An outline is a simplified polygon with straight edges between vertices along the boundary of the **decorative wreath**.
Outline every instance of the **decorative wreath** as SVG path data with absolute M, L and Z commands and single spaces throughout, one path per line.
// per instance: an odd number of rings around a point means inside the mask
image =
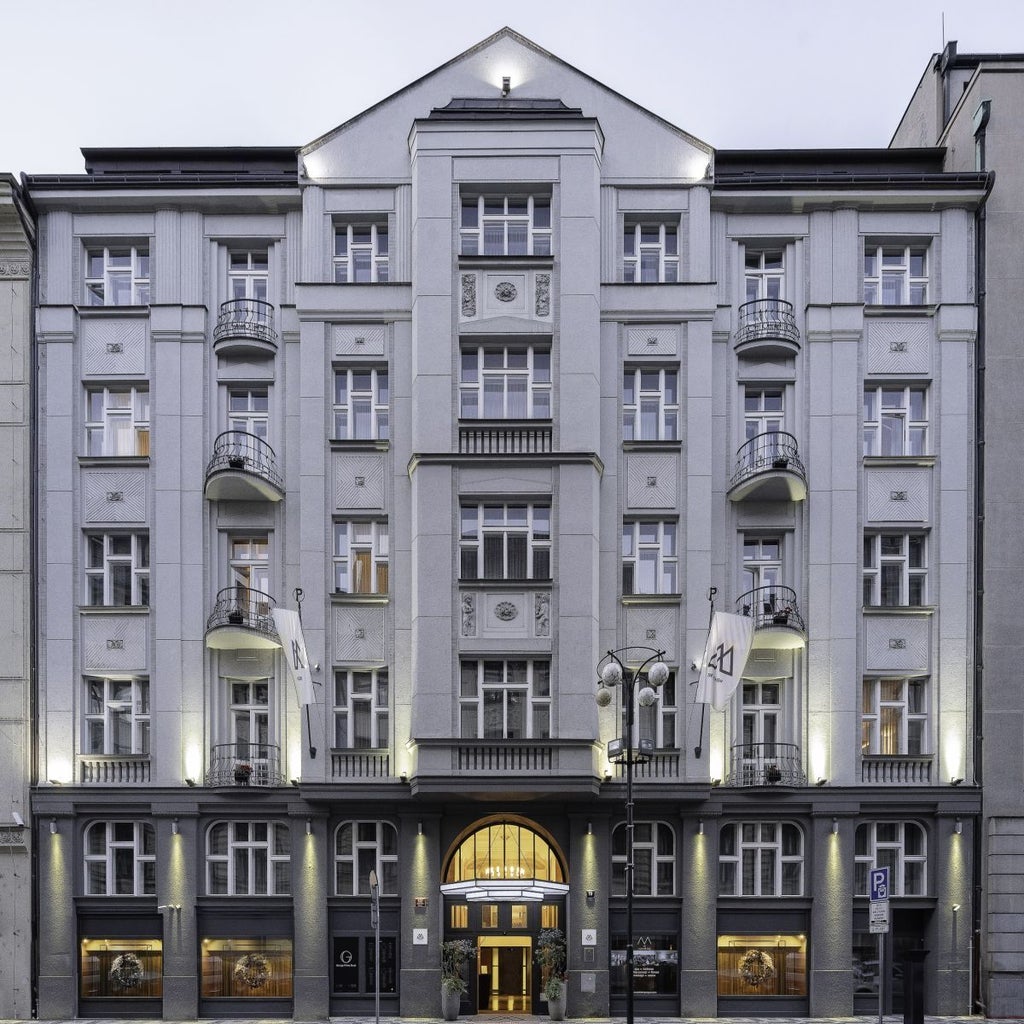
M 113 961 L 109 974 L 110 979 L 122 988 L 129 989 L 136 987 L 142 980 L 142 963 L 136 954 L 129 952 L 118 955 Z
M 269 976 L 268 960 L 260 953 L 251 953 L 245 955 L 238 960 L 234 969 L 234 977 L 252 990 L 261 988 L 267 981 Z
M 774 977 L 775 969 L 773 961 L 770 955 L 762 950 L 756 949 L 749 949 L 740 960 L 739 969 L 741 976 L 745 982 L 753 987 L 757 987 Z

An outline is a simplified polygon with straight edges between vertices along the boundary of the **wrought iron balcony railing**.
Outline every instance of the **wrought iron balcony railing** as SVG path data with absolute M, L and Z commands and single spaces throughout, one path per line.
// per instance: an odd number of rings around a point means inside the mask
M 735 501 L 749 496 L 764 500 L 802 500 L 806 495 L 806 470 L 800 458 L 796 437 L 784 431 L 769 431 L 758 435 L 744 443 L 737 451 L 735 467 L 729 484 L 729 497 Z
M 552 429 L 550 421 L 493 421 L 471 422 L 463 421 L 459 427 L 460 454 L 473 454 L 496 455 L 550 453 L 552 449 Z
M 799 334 L 792 304 L 785 300 L 768 298 L 754 300 L 740 305 L 738 312 L 738 325 L 733 344 L 737 351 L 754 348 L 767 353 L 774 351 L 792 354 L 799 349 Z
M 207 646 L 216 649 L 240 649 L 281 647 L 281 642 L 276 630 L 272 613 L 276 603 L 271 596 L 260 591 L 237 585 L 219 590 L 214 608 L 207 620 L 206 629 Z
M 246 500 L 261 499 L 280 500 L 284 493 L 283 481 L 278 471 L 274 451 L 266 441 L 254 434 L 239 430 L 229 430 L 219 434 L 214 443 L 213 455 L 206 468 L 205 496 L 214 500 Z
M 734 787 L 801 786 L 806 785 L 806 777 L 802 764 L 800 748 L 795 744 L 771 742 L 767 743 L 749 743 L 734 745 L 730 753 L 730 766 L 726 784 Z
M 276 351 L 278 338 L 274 325 L 274 307 L 266 301 L 246 298 L 229 300 L 222 303 L 213 335 L 214 349 L 218 351 L 252 351 L 272 354 Z
M 773 585 L 756 588 L 743 594 L 735 601 L 738 614 L 753 617 L 755 630 L 753 647 L 789 649 L 803 646 L 806 642 L 806 624 L 800 612 L 795 591 L 787 586 Z
M 210 786 L 270 787 L 283 785 L 285 781 L 281 766 L 280 749 L 276 744 L 236 742 L 214 745 L 211 749 L 209 766 L 205 778 L 205 785 Z

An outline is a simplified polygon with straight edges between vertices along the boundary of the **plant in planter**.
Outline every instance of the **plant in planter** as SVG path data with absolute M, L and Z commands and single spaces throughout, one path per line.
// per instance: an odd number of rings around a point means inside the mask
M 535 962 L 540 966 L 544 979 L 543 994 L 548 1003 L 549 1016 L 554 1020 L 564 1020 L 566 998 L 567 958 L 565 936 L 560 929 L 542 929 L 538 937 L 534 955 Z
M 442 944 L 441 959 L 441 990 L 442 1014 L 445 1020 L 455 1020 L 458 1016 L 462 996 L 468 988 L 462 972 L 466 963 L 476 956 L 476 948 L 469 939 L 447 940 Z
M 234 768 L 234 779 L 237 784 L 244 785 L 248 785 L 250 781 L 253 772 L 252 765 L 245 763 L 237 763 Z

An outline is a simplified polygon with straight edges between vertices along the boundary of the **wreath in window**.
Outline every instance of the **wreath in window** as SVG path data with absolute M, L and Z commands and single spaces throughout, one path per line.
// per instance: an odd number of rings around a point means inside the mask
M 119 955 L 113 960 L 109 974 L 110 980 L 120 987 L 126 989 L 132 989 L 141 983 L 143 974 L 141 961 L 136 954 L 128 952 Z
M 251 953 L 243 956 L 236 963 L 233 974 L 236 980 L 253 990 L 263 987 L 269 978 L 269 969 L 266 957 L 258 953 Z
M 740 975 L 747 984 L 753 987 L 758 987 L 775 976 L 775 969 L 773 961 L 769 954 L 759 949 L 750 949 L 742 957 L 739 964 Z

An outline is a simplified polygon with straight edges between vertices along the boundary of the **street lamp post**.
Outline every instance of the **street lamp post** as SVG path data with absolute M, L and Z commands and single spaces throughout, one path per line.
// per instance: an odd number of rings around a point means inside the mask
M 633 764 L 648 761 L 653 751 L 653 740 L 638 740 L 634 746 L 635 702 L 647 708 L 657 701 L 656 688 L 660 688 L 669 678 L 669 669 L 663 661 L 665 651 L 642 646 L 629 646 L 609 651 L 598 662 L 599 687 L 595 699 L 600 708 L 612 704 L 615 688 L 621 687 L 623 705 L 626 711 L 625 736 L 608 742 L 609 761 L 626 761 L 626 840 L 627 860 L 625 870 L 626 920 L 626 1024 L 634 1024 L 634 937 L 633 933 L 634 843 Z M 634 698 L 636 683 L 646 674 L 647 683 Z M 640 662 L 632 670 L 623 659 L 630 659 L 631 655 Z
M 369 875 L 369 882 L 371 897 L 371 922 L 374 932 L 374 981 L 375 1003 L 375 1024 L 379 1024 L 380 1018 L 380 958 L 379 923 L 379 888 L 378 877 L 375 869 L 371 869 Z

